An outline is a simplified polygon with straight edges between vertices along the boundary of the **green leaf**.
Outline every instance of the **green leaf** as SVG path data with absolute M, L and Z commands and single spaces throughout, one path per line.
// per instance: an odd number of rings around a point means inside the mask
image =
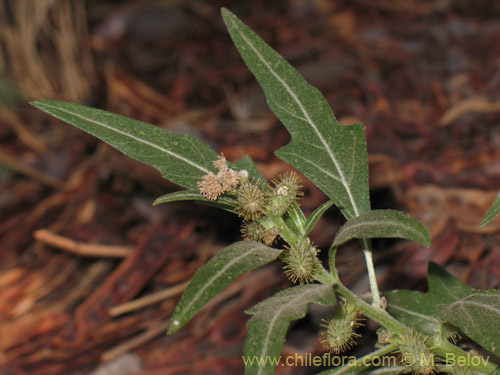
M 159 197 L 153 202 L 153 206 L 160 204 L 165 203 L 180 201 L 211 201 L 207 199 L 196 190 L 183 190 L 175 192 L 166 194 Z M 221 197 L 217 200 L 219 200 L 226 197 Z
M 418 242 L 428 247 L 431 241 L 431 237 L 426 227 L 416 219 L 400 211 L 394 210 L 373 210 L 355 218 L 348 220 L 337 232 L 332 246 L 338 246 L 352 239 L 356 238 L 360 239 L 365 238 L 401 238 Z
M 474 291 L 463 298 L 440 308 L 439 318 L 459 328 L 470 338 L 487 350 L 500 357 L 500 332 L 499 328 L 500 316 L 500 291 L 496 290 L 489 291 Z
M 216 171 L 211 163 L 219 157 L 209 146 L 189 135 L 173 133 L 143 122 L 119 115 L 77 104 L 51 100 L 35 101 L 30 104 L 97 137 L 130 157 L 157 168 L 165 178 L 179 185 L 193 189 L 197 189 L 197 182 L 210 171 Z
M 286 289 L 259 303 L 246 312 L 254 316 L 248 321 L 248 332 L 245 344 L 245 375 L 256 375 L 273 374 L 281 351 L 290 322 L 306 316 L 309 304 L 314 303 L 332 307 L 337 301 L 331 285 L 309 284 Z M 258 364 L 261 359 L 267 362 Z
M 305 230 L 304 226 L 306 222 L 306 218 L 300 206 L 297 202 L 293 202 L 290 206 L 288 212 L 288 214 L 297 228 L 297 233 L 303 233 Z
M 247 154 L 236 163 L 229 163 L 229 166 L 235 170 L 247 170 L 249 178 L 254 179 L 259 181 L 263 184 L 267 184 L 267 181 L 257 168 L 255 164 L 251 158 Z
M 167 333 L 173 334 L 181 328 L 211 299 L 237 278 L 249 271 L 256 269 L 277 259 L 281 251 L 266 246 L 257 242 L 240 241 L 227 247 L 215 255 L 212 259 L 199 269 L 192 279 L 185 291 L 173 314 Z
M 347 218 L 355 217 L 370 210 L 368 183 L 368 167 L 365 130 L 362 124 L 343 126 L 336 120 L 328 103 L 318 90 L 306 82 L 296 70 L 229 11 L 223 8 L 222 15 L 231 36 L 242 57 L 264 90 L 269 106 L 289 131 L 292 138 L 291 142 L 276 152 L 277 156 L 295 167 L 313 182 L 331 198 Z
M 453 302 L 462 298 L 473 290 L 470 287 L 451 275 L 446 270 L 435 263 L 430 261 L 428 271 L 428 293 L 423 293 L 418 291 L 402 290 L 393 291 L 385 294 L 388 302 L 387 311 L 397 319 L 408 326 L 412 327 L 426 335 L 434 335 L 440 326 L 440 322 L 438 318 L 439 310 L 439 305 Z
M 487 224 L 491 221 L 495 219 L 500 213 L 500 191 L 499 193 L 492 203 L 489 209 L 482 220 L 480 224 L 480 228 L 481 227 Z
M 307 219 L 305 225 L 304 231 L 303 235 L 307 237 L 315 227 L 317 223 L 321 217 L 330 207 L 334 205 L 334 202 L 330 200 L 327 201 L 315 209 Z
M 159 197 L 153 202 L 153 206 L 160 204 L 165 203 L 180 201 L 193 201 L 200 204 L 216 207 L 227 211 L 233 213 L 238 214 L 236 210 L 234 209 L 235 205 L 235 200 L 230 197 L 224 195 L 220 197 L 215 201 L 209 200 L 202 195 L 196 190 L 184 190 L 180 191 L 166 194 Z

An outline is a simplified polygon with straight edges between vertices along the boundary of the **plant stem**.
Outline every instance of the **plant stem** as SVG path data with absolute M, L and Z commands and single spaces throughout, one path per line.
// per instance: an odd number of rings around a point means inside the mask
M 338 280 L 334 287 L 338 293 L 345 297 L 348 302 L 354 305 L 365 315 L 396 334 L 410 333 L 411 329 L 391 316 L 388 312 L 376 306 L 367 303 L 353 293 L 340 282 Z M 431 348 L 434 353 L 443 358 L 455 363 L 463 363 L 474 369 L 482 374 L 493 374 L 497 366 L 485 358 L 484 361 L 471 361 L 472 354 L 466 352 L 457 347 L 445 339 L 444 342 L 441 338 L 435 339 L 432 336 L 428 338 L 427 345 Z M 338 373 L 331 373 L 336 375 Z
M 365 370 L 372 365 L 373 360 L 394 351 L 398 346 L 394 344 L 390 344 L 371 353 L 359 358 L 354 361 L 350 360 L 347 365 L 330 370 L 327 370 L 316 375 L 331 375 L 352 374 L 361 372 Z
M 298 241 L 297 235 L 291 230 L 290 229 L 285 222 L 282 217 L 274 214 L 268 213 L 267 216 L 274 224 L 278 230 L 280 234 L 281 237 L 290 245 L 296 244 Z
M 317 281 L 324 285 L 331 285 L 335 283 L 336 283 L 337 279 L 329 272 L 322 266 L 321 266 L 319 270 L 316 272 L 314 276 Z
M 336 255 L 337 247 L 333 246 L 331 246 L 329 251 L 328 260 L 329 258 L 330 273 L 332 276 L 334 280 L 334 283 L 336 283 L 339 279 L 335 264 L 335 259 Z
M 406 332 L 410 332 L 409 328 L 397 320 L 393 317 L 386 311 L 377 306 L 368 304 L 359 297 L 353 293 L 341 283 L 337 281 L 337 283 L 334 287 L 338 293 L 345 297 L 348 302 L 354 305 L 366 316 L 377 322 L 381 325 L 393 331 L 394 332 L 402 334 Z
M 372 255 L 371 241 L 368 239 L 361 239 L 361 243 L 363 248 L 363 255 L 364 253 L 367 268 L 369 279 L 372 296 L 372 306 L 379 306 L 380 300 L 380 294 L 376 278 Z
M 448 341 L 441 341 L 437 342 L 430 337 L 429 343 L 435 353 L 446 360 L 448 362 L 465 365 L 467 367 L 469 367 L 482 374 L 494 374 L 498 367 L 494 362 L 489 361 L 488 357 L 481 357 L 476 360 L 472 360 L 473 354 L 464 351 Z

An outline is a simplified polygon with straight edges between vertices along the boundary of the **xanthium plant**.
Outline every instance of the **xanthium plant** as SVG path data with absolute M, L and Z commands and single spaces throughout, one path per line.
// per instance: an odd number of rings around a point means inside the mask
M 358 329 L 363 317 L 379 324 L 379 340 L 373 352 L 343 366 L 324 371 L 321 375 L 361 373 L 470 374 L 498 374 L 497 364 L 487 355 L 473 355 L 457 346 L 453 339 L 459 333 L 489 353 L 500 357 L 500 335 L 498 324 L 500 313 L 500 292 L 496 290 L 474 290 L 432 262 L 428 266 L 428 292 L 397 290 L 380 293 L 374 271 L 371 238 L 402 238 L 429 246 L 431 239 L 428 230 L 417 220 L 398 210 L 371 210 L 368 181 L 368 167 L 365 130 L 362 124 L 340 125 L 320 92 L 305 81 L 300 74 L 231 12 L 223 8 L 222 16 L 235 46 L 263 89 L 270 107 L 291 135 L 291 142 L 274 153 L 295 168 L 324 192 L 329 199 L 306 217 L 298 204 L 302 193 L 299 178 L 294 172 L 286 173 L 268 183 L 248 156 L 233 164 L 202 142 L 188 135 L 176 134 L 139 121 L 77 104 L 51 100 L 32 102 L 34 106 L 99 138 L 129 156 L 157 168 L 165 178 L 186 189 L 159 197 L 154 204 L 185 200 L 207 203 L 239 215 L 242 219 L 242 241 L 229 245 L 214 256 L 195 274 L 175 309 L 167 334 L 173 334 L 183 327 L 205 304 L 241 275 L 279 259 L 284 262 L 283 272 L 296 285 L 279 292 L 251 308 L 244 357 L 248 359 L 278 359 L 290 322 L 306 316 L 310 304 L 336 307 L 331 317 L 324 321 L 319 338 L 326 351 L 337 354 L 350 350 L 359 337 Z M 370 298 L 357 296 L 341 282 L 335 266 L 335 256 L 340 245 L 357 238 L 365 258 L 371 290 Z M 323 214 L 335 204 L 348 221 L 332 237 L 327 268 L 319 259 L 320 250 L 310 241 L 309 235 Z M 245 374 L 274 374 L 277 361 L 246 360 Z M 485 225 L 500 213 L 500 193 L 480 224 Z M 382 357 L 399 355 L 399 364 L 381 369 L 377 364 Z

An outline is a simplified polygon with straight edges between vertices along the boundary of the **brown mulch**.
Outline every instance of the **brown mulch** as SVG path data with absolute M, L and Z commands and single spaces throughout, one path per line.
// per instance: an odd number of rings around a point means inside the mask
M 323 92 L 341 123 L 363 122 L 367 130 L 373 208 L 398 208 L 421 220 L 434 236 L 430 250 L 406 241 L 375 241 L 375 253 L 383 290 L 405 287 L 424 289 L 427 263 L 434 260 L 477 289 L 500 287 L 500 220 L 479 229 L 478 224 L 500 187 L 500 7 L 496 2 L 438 1 L 255 1 L 63 1 L 4 0 L 0 5 L 0 260 L 0 375 L 59 375 L 100 374 L 235 374 L 244 372 L 241 358 L 247 318 L 244 311 L 265 297 L 290 284 L 275 263 L 240 278 L 198 314 L 185 328 L 171 338 L 163 334 L 183 287 L 201 265 L 222 247 L 240 239 L 238 217 L 211 208 L 186 202 L 150 207 L 155 197 L 178 189 L 151 168 L 128 158 L 86 134 L 41 113 L 26 102 L 35 99 L 62 99 L 98 107 L 201 138 L 233 162 L 249 154 L 267 179 L 290 169 L 272 153 L 290 140 L 288 134 L 268 109 L 261 91 L 232 44 L 218 12 L 223 5 L 237 14 Z M 323 352 L 316 338 L 321 311 L 295 325 L 283 353 Z M 338 252 L 339 273 L 361 294 L 367 290 L 359 248 L 354 242 Z M 332 208 L 311 236 L 320 248 L 327 248 L 343 218 Z M 305 179 L 306 195 L 301 203 L 307 215 L 327 198 Z M 296 373 L 297 369 L 282 367 L 278 373 Z M 360 344 L 360 351 L 369 350 L 369 340 Z M 319 369 L 303 368 L 302 373 L 314 373 Z

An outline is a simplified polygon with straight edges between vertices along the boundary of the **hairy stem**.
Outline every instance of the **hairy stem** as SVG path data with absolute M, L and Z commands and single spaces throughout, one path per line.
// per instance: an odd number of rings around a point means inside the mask
M 337 282 L 337 279 L 329 272 L 322 266 L 321 266 L 314 276 L 317 281 L 324 285 L 331 285 Z
M 432 336 L 428 338 L 427 344 L 432 350 L 436 354 L 448 362 L 457 363 L 463 363 L 482 374 L 493 374 L 496 369 L 496 365 L 488 360 L 488 358 L 484 358 L 480 361 L 471 361 L 472 354 L 468 353 L 457 347 L 445 339 L 444 342 L 440 337 Z M 366 316 L 395 333 L 400 335 L 411 332 L 411 328 L 398 321 L 386 311 L 376 306 L 367 303 L 353 293 L 341 283 L 339 281 L 334 287 L 339 294 L 345 297 L 348 302 L 353 304 Z
M 473 355 L 470 353 L 462 350 L 448 341 L 441 341 L 435 340 L 431 337 L 428 344 L 433 347 L 433 351 L 447 362 L 453 364 L 462 364 L 473 369 L 481 374 L 493 374 L 498 370 L 499 366 L 490 361 L 488 357 L 480 357 L 472 359 Z
M 298 242 L 298 237 L 287 225 L 281 216 L 276 215 L 272 214 L 268 214 L 267 216 L 274 224 L 277 228 L 279 232 L 281 237 L 290 245 L 294 244 Z
M 372 254 L 371 241 L 368 239 L 361 239 L 361 243 L 363 248 L 363 253 L 365 257 L 366 264 L 369 278 L 370 287 L 372 295 L 372 302 L 373 306 L 379 306 L 380 300 L 380 294 L 376 277 L 375 270 L 373 262 Z
M 386 311 L 372 304 L 372 306 L 353 293 L 347 288 L 342 284 L 339 281 L 334 287 L 339 294 L 345 297 L 348 302 L 358 307 L 359 310 L 366 316 L 375 321 L 381 325 L 395 332 L 402 334 L 410 332 L 410 328 L 400 322 L 393 317 Z
M 374 360 L 379 358 L 397 349 L 397 346 L 393 344 L 390 344 L 371 353 L 359 358 L 355 360 L 350 360 L 347 365 L 333 369 L 322 372 L 316 375 L 331 375 L 352 374 L 359 373 L 365 371 L 369 367 L 371 367 Z
M 329 261 L 330 273 L 332 276 L 334 280 L 334 282 L 337 282 L 339 279 L 335 264 L 335 259 L 336 255 L 337 247 L 333 246 L 331 246 L 328 257 Z

